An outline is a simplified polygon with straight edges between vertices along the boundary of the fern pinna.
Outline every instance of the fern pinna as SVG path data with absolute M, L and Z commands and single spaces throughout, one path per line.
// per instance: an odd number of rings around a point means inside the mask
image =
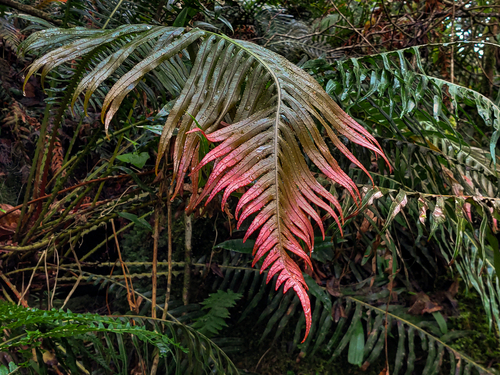
M 114 30 L 97 30 L 84 34 L 69 30 L 47 30 L 30 36 L 23 46 L 24 50 L 51 48 L 55 35 L 64 45 L 48 53 L 33 64 L 26 79 L 43 65 L 42 78 L 53 68 L 101 47 L 106 55 L 81 81 L 74 95 L 73 104 L 85 90 L 85 106 L 97 87 L 107 80 L 113 85 L 106 94 L 102 108 L 102 115 L 107 129 L 126 95 L 146 78 L 174 95 L 180 92 L 166 122 L 160 141 L 156 168 L 168 156 L 169 144 L 176 129 L 173 159 L 173 173 L 174 197 L 180 192 L 190 171 L 193 195 L 187 209 L 191 210 L 207 197 L 207 203 L 223 190 L 222 207 L 235 190 L 246 189 L 235 209 L 239 227 L 248 216 L 255 215 L 244 239 L 259 230 L 254 249 L 255 263 L 266 255 L 261 270 L 269 268 L 268 280 L 278 273 L 277 288 L 284 283 L 284 293 L 292 287 L 299 297 L 306 317 L 306 338 L 311 326 L 311 311 L 307 288 L 300 268 L 291 254 L 301 259 L 305 267 L 312 267 L 309 257 L 300 244 L 301 239 L 310 252 L 314 246 L 314 232 L 310 217 L 324 234 L 322 220 L 314 206 L 323 209 L 335 219 L 340 228 L 343 218 L 340 203 L 316 179 L 307 164 L 304 155 L 326 176 L 346 189 L 358 203 L 360 196 L 355 184 L 341 168 L 331 154 L 326 138 L 362 170 L 369 173 L 344 144 L 341 137 L 367 148 L 386 159 L 374 137 L 341 110 L 333 100 L 312 77 L 282 57 L 258 45 L 197 29 L 139 25 L 127 25 Z M 207 140 L 218 144 L 200 160 L 200 135 L 201 131 Z M 213 165 L 208 179 L 201 193 L 197 194 L 200 169 Z M 120 77 L 116 82 L 115 73 Z

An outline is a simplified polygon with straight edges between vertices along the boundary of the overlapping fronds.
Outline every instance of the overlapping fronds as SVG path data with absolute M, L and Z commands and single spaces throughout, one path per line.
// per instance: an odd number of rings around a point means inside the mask
M 348 347 L 350 362 L 365 368 L 377 360 L 385 348 L 386 336 L 397 331 L 398 344 L 394 363 L 390 365 L 390 373 L 396 375 L 402 373 L 411 374 L 417 366 L 417 352 L 419 343 L 422 350 L 426 352 L 425 363 L 420 358 L 421 374 L 437 374 L 449 366 L 451 373 L 461 372 L 463 367 L 466 373 L 483 374 L 496 374 L 494 370 L 485 368 L 468 356 L 455 349 L 451 346 L 455 337 L 459 337 L 465 333 L 458 331 L 448 332 L 444 320 L 432 323 L 420 317 L 410 315 L 397 306 L 390 306 L 388 310 L 385 306 L 375 307 L 359 298 L 353 297 L 346 297 L 347 303 L 344 313 L 349 317 L 341 319 L 336 330 L 327 345 L 327 350 L 336 347 L 331 359 L 339 355 Z M 350 318 L 349 315 L 355 305 L 354 312 Z
M 414 136 L 414 142 L 425 144 L 428 137 L 433 141 L 435 136 L 456 141 L 467 153 L 467 144 L 460 132 L 467 125 L 478 131 L 478 126 L 466 109 L 473 107 L 486 126 L 494 130 L 489 142 L 493 163 L 495 163 L 495 149 L 500 127 L 500 108 L 492 101 L 476 91 L 425 74 L 418 47 L 410 48 L 347 61 L 337 61 L 339 71 L 338 80 L 331 80 L 327 86 L 327 91 L 337 96 L 350 110 L 361 111 L 368 115 L 366 125 L 380 127 L 389 126 L 397 138 L 404 139 Z M 405 54 L 414 54 L 412 65 L 407 61 Z M 426 129 L 431 131 L 425 134 Z
M 236 253 L 228 265 L 223 267 L 225 277 L 213 286 L 220 290 L 243 291 L 247 301 L 247 306 L 241 317 L 243 321 L 249 312 L 259 311 L 258 324 L 266 325 L 261 340 L 274 331 L 274 340 L 278 339 L 284 332 L 295 331 L 292 344 L 289 348 L 290 352 L 300 349 L 299 358 L 308 357 L 320 354 L 329 357 L 331 362 L 347 351 L 349 363 L 361 366 L 365 370 L 385 354 L 386 336 L 390 345 L 395 345 L 396 349 L 391 351 L 389 369 L 391 374 L 411 374 L 415 371 L 426 374 L 436 374 L 442 371 L 460 372 L 465 370 L 472 374 L 496 374 L 494 369 L 487 368 L 453 346 L 454 340 L 469 333 L 465 331 L 450 330 L 440 313 L 424 316 L 410 314 L 407 308 L 397 304 L 386 305 L 383 301 L 387 301 L 391 293 L 386 283 L 377 281 L 373 287 L 369 287 L 371 277 L 356 283 L 355 287 L 340 286 L 333 297 L 310 277 L 306 277 L 311 293 L 314 298 L 313 319 L 310 335 L 302 345 L 298 345 L 300 341 L 300 332 L 305 322 L 304 317 L 296 318 L 299 299 L 290 293 L 284 294 L 266 288 L 265 279 L 253 270 L 244 266 L 246 257 Z M 399 289 L 394 294 L 404 293 L 404 289 Z M 221 246 L 236 249 L 235 245 Z
M 11 21 L 3 17 L 0 17 L 0 40 L 1 40 L 14 51 L 16 51 L 22 39 L 22 35 L 18 29 L 13 25 Z
M 498 161 L 496 147 L 500 126 L 500 109 L 497 104 L 475 91 L 424 74 L 417 47 L 405 50 L 338 63 L 339 71 L 338 80 L 332 79 L 329 84 L 330 93 L 337 95 L 350 113 L 379 134 L 383 150 L 389 158 L 396 172 L 390 176 L 384 174 L 384 166 L 379 163 L 380 171 L 373 175 L 376 184 L 385 196 L 371 209 L 378 218 L 392 222 L 382 228 L 381 235 L 386 235 L 385 229 L 392 228 L 384 239 L 396 255 L 396 247 L 407 250 L 428 270 L 436 267 L 433 251 L 440 257 L 444 257 L 450 266 L 456 267 L 468 287 L 475 289 L 481 298 L 489 322 L 500 328 L 498 317 L 500 302 L 499 288 L 500 256 L 496 236 L 500 214 L 498 190 L 499 179 L 497 169 Z M 389 234 L 397 227 L 403 228 L 402 236 L 412 235 L 408 241 L 398 240 L 398 246 Z M 391 217 L 393 205 L 401 194 L 404 198 L 399 209 L 405 216 Z M 407 52 L 414 52 L 414 67 L 404 57 Z M 465 135 L 467 129 L 473 129 L 477 135 L 474 140 Z M 435 239 L 436 246 L 423 245 L 422 239 Z M 488 131 L 492 137 L 484 136 Z
M 236 209 L 239 225 L 251 215 L 257 214 L 247 232 L 245 239 L 260 228 L 254 249 L 255 263 L 267 253 L 262 269 L 270 268 L 268 279 L 279 273 L 277 287 L 284 283 L 284 292 L 292 287 L 301 299 L 306 318 L 306 337 L 312 322 L 306 285 L 299 267 L 289 252 L 302 259 L 306 267 L 311 266 L 309 258 L 297 239 L 301 239 L 311 251 L 315 237 L 309 215 L 323 232 L 322 220 L 312 205 L 325 209 L 341 225 L 342 213 L 338 200 L 318 183 L 306 163 L 304 154 L 331 180 L 346 188 L 356 201 L 360 198 L 354 182 L 339 167 L 317 127 L 319 122 L 333 145 L 362 170 L 367 170 L 345 146 L 340 137 L 362 146 L 385 158 L 373 136 L 345 114 L 310 76 L 280 56 L 256 45 L 195 29 L 187 31 L 182 28 L 127 25 L 111 31 L 91 30 L 80 36 L 81 30 L 49 30 L 35 34 L 26 41 L 23 49 L 46 48 L 56 38 L 64 45 L 48 53 L 33 64 L 26 78 L 43 66 L 42 79 L 53 68 L 101 48 L 108 54 L 81 82 L 75 92 L 75 97 L 87 90 L 87 97 L 114 72 L 121 75 L 106 96 L 102 108 L 102 117 L 107 128 L 126 95 L 134 89 L 148 73 L 163 72 L 163 76 L 180 77 L 189 61 L 192 66 L 187 80 L 177 79 L 176 83 L 183 84 L 182 90 L 168 117 L 160 141 L 157 166 L 166 154 L 173 132 L 177 130 L 174 148 L 174 196 L 182 189 L 186 175 L 190 172 L 194 192 L 188 209 L 192 209 L 206 197 L 210 200 L 223 190 L 222 207 L 235 190 L 246 189 Z M 149 54 L 125 72 L 119 69 L 122 62 L 137 56 L 135 51 L 149 45 Z M 203 132 L 208 140 L 219 144 L 200 160 L 198 131 Z M 213 164 L 213 169 L 200 196 L 196 195 L 200 169 Z M 113 41 L 128 37 L 128 43 L 124 47 Z
M 138 23 L 141 21 L 152 23 L 155 14 L 156 8 L 152 3 L 139 0 L 129 0 L 121 1 L 117 0 L 101 1 L 78 0 L 69 4 L 70 8 L 69 11 L 72 16 L 71 22 L 77 25 L 86 24 L 90 24 L 101 29 L 105 24 L 109 29 L 121 25 Z
M 296 19 L 293 15 L 289 14 L 286 8 L 254 2 L 241 1 L 239 6 L 223 8 L 222 12 L 228 19 L 237 23 L 242 19 L 244 23 L 252 23 L 255 27 L 256 33 L 258 37 L 256 41 L 260 44 L 292 61 L 298 61 L 306 55 L 310 59 L 324 58 L 331 62 L 343 58 L 344 54 L 339 51 L 334 51 L 333 47 L 323 38 L 318 38 L 316 30 L 306 20 Z
M 157 350 L 165 362 L 165 370 L 169 371 L 173 369 L 176 374 L 197 374 L 214 372 L 232 374 L 238 371 L 223 352 L 212 342 L 197 331 L 177 322 L 147 319 L 137 316 L 108 317 L 95 314 L 78 314 L 68 311 L 28 309 L 5 303 L 0 303 L 0 319 L 3 329 L 2 334 L 4 339 L 0 346 L 0 350 L 6 351 L 27 345 L 35 349 L 40 371 L 48 371 L 44 362 L 40 360 L 49 349 L 59 364 L 67 371 L 90 374 L 90 369 L 96 367 L 105 373 L 116 374 L 130 374 L 130 354 L 126 349 L 126 341 L 130 340 L 138 358 L 141 373 L 147 372 L 151 365 L 148 353 L 153 349 Z M 163 334 L 160 325 L 166 327 Z M 32 352 L 28 351 L 25 355 L 32 356 Z M 27 361 L 24 366 L 30 366 Z
M 339 52 L 333 52 L 332 47 L 325 43 L 317 40 L 313 40 L 314 31 L 310 25 L 303 21 L 295 19 L 292 15 L 286 14 L 286 10 L 272 7 L 264 7 L 256 13 L 254 17 L 258 34 L 264 41 L 263 45 L 272 50 L 281 54 L 291 60 L 300 58 L 302 54 L 306 54 L 309 58 L 314 59 L 322 57 L 331 62 L 336 60 L 342 58 L 343 54 Z

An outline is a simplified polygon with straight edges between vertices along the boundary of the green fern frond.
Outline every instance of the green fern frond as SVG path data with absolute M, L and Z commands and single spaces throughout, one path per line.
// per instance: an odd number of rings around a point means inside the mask
M 232 307 L 237 303 L 235 302 L 243 296 L 230 290 L 226 292 L 218 289 L 217 293 L 211 295 L 200 304 L 204 305 L 203 310 L 210 310 L 204 315 L 196 320 L 192 327 L 198 330 L 202 333 L 208 336 L 218 334 L 223 327 L 227 327 L 225 320 L 230 316 L 228 309 Z
M 23 346 L 35 347 L 38 353 L 42 344 L 46 348 L 54 347 L 60 363 L 76 373 L 91 373 L 82 363 L 98 365 L 107 373 L 115 373 L 128 374 L 129 357 L 124 348 L 124 338 L 130 339 L 141 357 L 147 356 L 151 351 L 151 347 L 155 348 L 162 357 L 169 362 L 166 368 L 177 368 L 177 373 L 187 373 L 198 374 L 211 371 L 212 366 L 222 373 L 237 373 L 236 368 L 223 352 L 206 337 L 189 327 L 179 323 L 135 316 L 108 317 L 95 314 L 78 314 L 68 311 L 27 309 L 5 303 L 0 303 L 0 319 L 3 329 L 0 350 L 5 351 Z M 70 357 L 76 358 L 71 346 L 81 349 L 77 357 L 83 357 L 80 363 Z M 182 364 L 184 357 L 189 363 L 189 371 Z M 165 333 L 161 333 L 160 323 L 166 327 Z M 106 365 L 113 361 L 114 369 Z M 30 366 L 28 362 L 21 366 Z M 44 366 L 43 361 L 37 365 Z M 31 351 L 25 354 L 31 355 Z
M 448 354 L 451 372 L 459 371 L 464 366 L 468 372 L 474 369 L 474 373 L 485 374 L 496 374 L 495 370 L 486 368 L 464 354 L 454 349 L 449 343 L 459 332 L 443 333 L 436 326 L 431 333 L 424 329 L 432 326 L 417 317 L 409 315 L 396 306 L 391 306 L 386 310 L 385 306 L 377 307 L 365 302 L 361 299 L 353 297 L 345 297 L 356 304 L 356 308 L 349 326 L 345 334 L 339 343 L 332 357 L 340 354 L 349 343 L 349 351 L 359 352 L 355 356 L 362 359 L 358 364 L 366 368 L 380 356 L 385 346 L 385 334 L 389 335 L 397 329 L 398 343 L 394 364 L 391 368 L 390 373 L 396 375 L 406 368 L 406 374 L 412 374 L 416 364 L 416 342 L 417 334 L 422 350 L 428 352 L 422 374 L 439 374 L 443 361 L 443 357 Z M 367 336 L 366 344 L 361 347 L 357 346 L 351 349 L 352 345 L 357 345 L 352 336 L 360 333 L 356 329 L 361 319 L 367 321 L 370 331 L 364 332 L 363 325 L 361 334 Z M 374 313 L 374 317 L 363 314 L 363 309 Z M 332 345 L 331 340 L 326 347 Z
M 406 49 L 337 62 L 338 79 L 329 81 L 326 89 L 331 95 L 336 95 L 353 115 L 358 114 L 366 118 L 365 125 L 374 129 L 385 121 L 398 139 L 404 140 L 412 136 L 417 144 L 419 137 L 425 146 L 425 140 L 434 141 L 435 136 L 456 142 L 467 154 L 468 146 L 460 134 L 460 127 L 466 126 L 482 131 L 463 107 L 474 106 L 478 117 L 482 119 L 486 128 L 492 128 L 494 131 L 489 143 L 493 167 L 496 163 L 495 148 L 500 128 L 500 107 L 483 95 L 473 90 L 425 74 L 419 50 L 425 47 L 412 47 Z M 412 63 L 407 60 L 405 54 L 414 54 Z M 373 132 L 382 135 L 382 129 Z

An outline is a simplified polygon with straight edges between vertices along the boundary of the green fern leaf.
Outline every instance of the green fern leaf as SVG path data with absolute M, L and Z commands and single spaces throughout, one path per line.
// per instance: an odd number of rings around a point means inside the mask
M 216 294 L 212 294 L 200 304 L 204 305 L 203 310 L 209 310 L 207 314 L 197 319 L 193 326 L 197 330 L 206 335 L 217 335 L 223 327 L 227 327 L 225 319 L 229 318 L 230 314 L 228 309 L 235 306 L 237 300 L 239 300 L 243 295 L 229 290 L 225 292 L 219 289 Z

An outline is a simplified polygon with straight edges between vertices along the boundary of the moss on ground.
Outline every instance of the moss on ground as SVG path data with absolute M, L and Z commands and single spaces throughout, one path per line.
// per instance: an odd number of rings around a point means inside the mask
M 486 367 L 491 367 L 500 371 L 500 340 L 498 331 L 494 321 L 490 327 L 480 298 L 473 290 L 466 293 L 462 293 L 457 296 L 459 313 L 457 316 L 450 317 L 448 321 L 448 325 L 450 329 L 469 331 L 468 335 L 456 339 L 451 345 L 455 349 L 465 353 L 482 365 Z

